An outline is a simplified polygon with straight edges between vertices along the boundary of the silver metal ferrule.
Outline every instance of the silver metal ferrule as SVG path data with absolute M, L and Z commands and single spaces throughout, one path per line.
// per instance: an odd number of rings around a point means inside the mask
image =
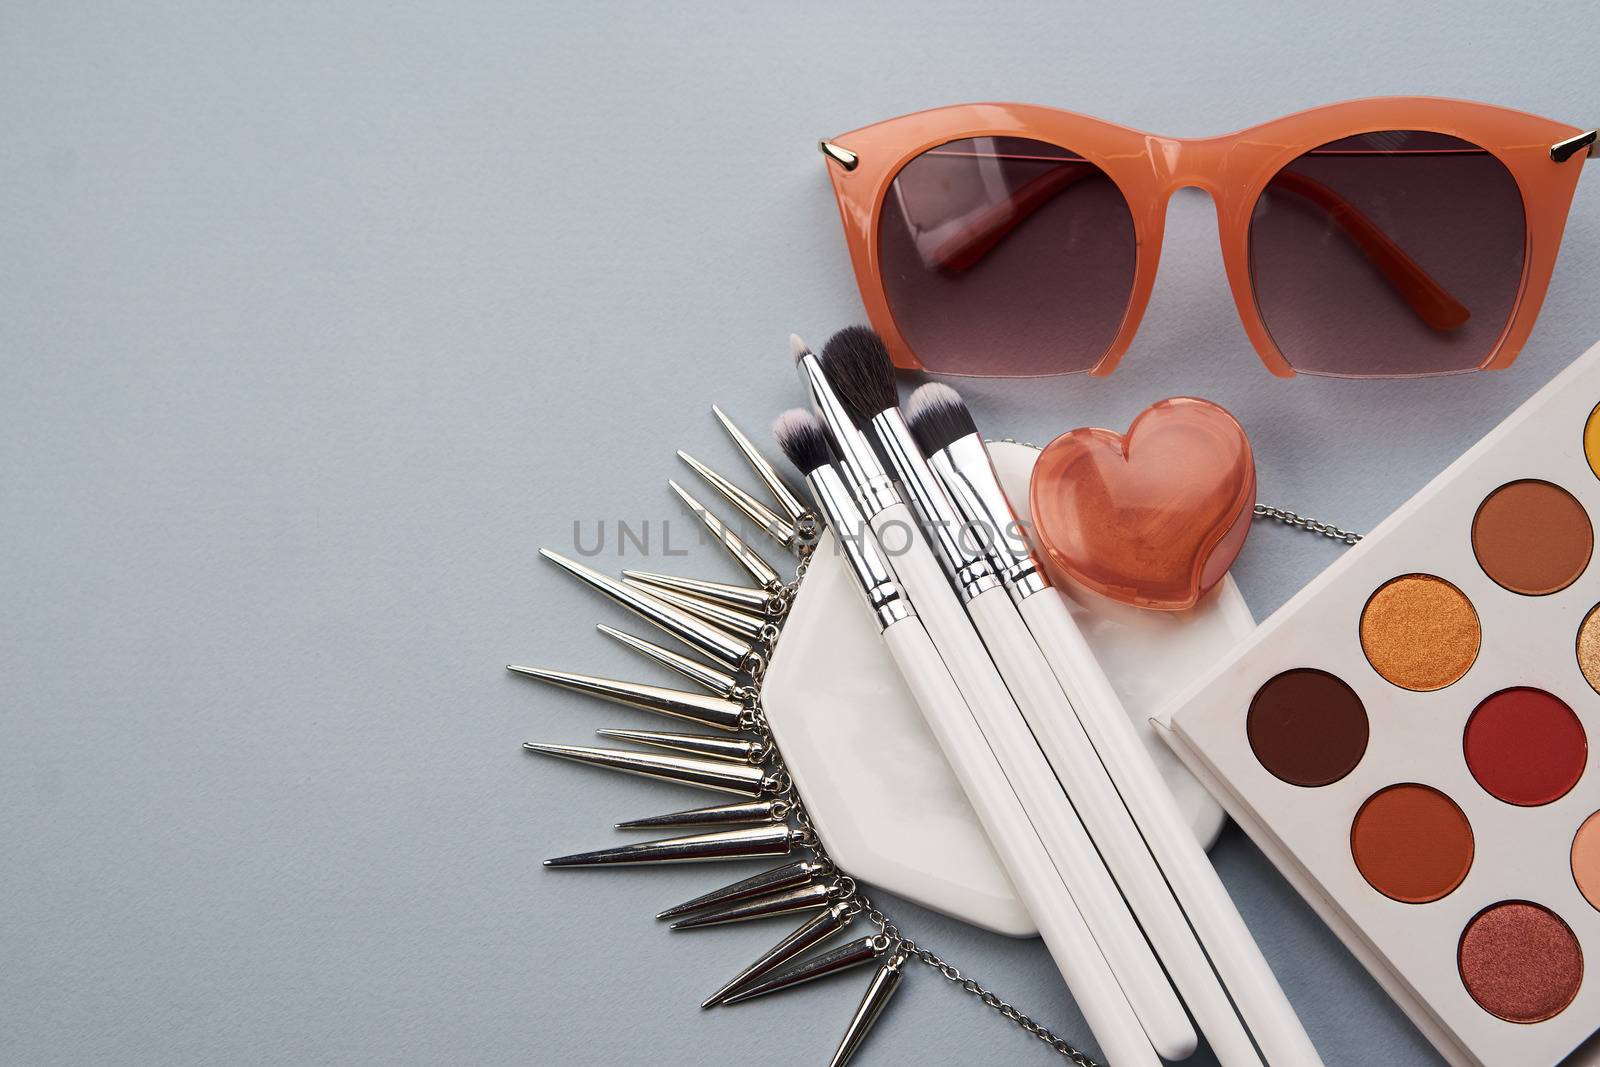
M 797 361 L 801 378 L 811 396 L 829 442 L 844 465 L 846 478 L 859 495 L 860 507 L 869 519 L 902 500 L 866 437 L 859 429 L 823 373 L 821 362 L 814 354 L 809 353 Z
M 958 439 L 932 455 L 930 463 L 966 524 L 964 529 L 975 531 L 985 541 L 988 552 L 1014 599 L 1023 600 L 1048 587 L 1049 582 L 1032 556 L 1025 533 L 1000 485 L 982 439 L 975 433 Z
M 880 633 L 891 625 L 915 614 L 882 550 L 839 472 L 830 464 L 823 464 L 810 474 L 807 480 L 828 526 L 832 528 L 837 543 L 873 613 Z
M 916 519 L 948 578 L 965 603 L 1002 583 L 984 540 L 965 525 L 942 485 L 920 450 L 898 408 L 890 408 L 876 414 L 870 422 L 873 433 L 905 491 Z

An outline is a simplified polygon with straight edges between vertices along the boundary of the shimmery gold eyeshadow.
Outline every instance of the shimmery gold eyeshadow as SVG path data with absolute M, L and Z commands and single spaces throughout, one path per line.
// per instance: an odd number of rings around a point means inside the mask
M 1596 605 L 1586 616 L 1578 631 L 1576 646 L 1577 659 L 1581 670 L 1591 687 L 1600 693 L 1600 605 Z
M 1502 485 L 1487 496 L 1474 516 L 1471 533 L 1472 547 L 1482 569 L 1493 581 L 1510 591 L 1529 596 L 1549 595 L 1567 587 L 1585 571 L 1593 550 L 1593 528 L 1583 506 L 1565 489 L 1546 481 L 1527 479 Z
M 1600 404 L 1591 411 L 1586 421 L 1583 434 L 1583 446 L 1586 458 L 1591 470 L 1596 476 L 1600 478 Z
M 1413 574 L 1396 577 L 1379 588 L 1368 601 L 1360 618 L 1359 635 L 1365 655 L 1376 672 L 1394 685 L 1413 691 L 1435 691 L 1460 679 L 1474 663 L 1482 640 L 1479 618 L 1470 600 L 1451 583 L 1430 574 Z

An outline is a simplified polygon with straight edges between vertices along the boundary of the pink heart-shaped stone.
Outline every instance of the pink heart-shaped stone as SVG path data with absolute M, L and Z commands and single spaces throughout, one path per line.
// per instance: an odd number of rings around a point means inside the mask
M 1059 584 L 1064 578 L 1120 602 L 1161 610 L 1189 609 L 1223 577 L 1244 543 L 1255 501 L 1256 483 L 1251 448 L 1242 427 L 1226 410 L 1207 401 L 1184 397 L 1160 401 L 1139 414 L 1125 435 L 1098 428 L 1077 429 L 1060 435 L 1045 448 L 1033 470 L 1030 492 L 1034 539 L 1047 570 Z

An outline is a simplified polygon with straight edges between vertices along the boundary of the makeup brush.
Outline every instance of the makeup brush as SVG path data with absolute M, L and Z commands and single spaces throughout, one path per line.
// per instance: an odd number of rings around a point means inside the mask
M 825 523 L 832 528 L 842 558 L 873 613 L 874 620 L 900 672 L 1066 982 L 1108 1059 L 1118 1067 L 1157 1066 L 1155 1053 L 1114 974 L 993 753 L 988 742 L 910 602 L 904 597 L 888 561 L 839 471 L 834 468 L 827 437 L 815 416 L 797 409 L 778 417 L 773 430 L 785 455 L 803 473 Z
M 1273 1067 L 1315 1067 L 1321 1062 L 1303 1027 L 1139 737 L 1119 697 L 1067 609 L 1032 556 L 1021 527 L 996 476 L 986 448 L 959 393 L 939 382 L 921 386 L 911 398 L 912 422 L 936 472 L 965 517 L 988 540 L 990 552 L 1010 588 L 1022 618 L 1054 674 L 1206 953 L 1265 1059 Z M 1191 1000 L 1208 1015 L 1199 1021 L 1210 1037 L 1213 1010 Z M 1193 979 L 1176 976 L 1182 985 L 1199 988 Z
M 1195 1052 L 1198 1036 L 1129 907 L 1133 897 L 1167 893 L 1147 852 L 1145 868 L 1126 867 L 1122 877 L 1154 878 L 1154 885 L 1119 887 L 1086 827 L 1091 815 L 1104 815 L 1109 804 L 1122 812 L 1124 826 L 1101 820 L 1101 838 L 1125 833 L 1141 852 L 1145 850 L 1081 728 L 1073 761 L 1050 764 L 1036 737 L 1042 727 L 1065 734 L 1067 722 L 1076 722 L 1063 694 L 1016 611 L 980 540 L 967 531 L 900 412 L 890 355 L 876 333 L 864 327 L 846 327 L 824 345 L 822 367 L 848 412 L 884 453 L 957 596 L 942 596 L 954 610 L 935 642 L 997 758 L 1158 1054 L 1167 1059 L 1183 1059 Z M 1199 951 L 1169 895 L 1167 908 L 1198 956 Z
M 1078 715 L 1010 596 L 1003 591 L 974 598 L 967 606 L 1000 671 L 1015 694 L 1028 724 L 1149 940 L 1220 1062 L 1227 1067 L 1259 1067 L 1260 1059 L 1154 859 L 1098 755 Z M 944 434 L 959 421 L 946 404 L 924 402 L 943 394 L 919 392 L 910 407 L 908 422 L 919 446 L 934 455 L 946 441 Z M 964 512 L 950 519 L 979 544 L 987 546 L 995 537 L 984 516 Z M 882 350 L 882 374 L 890 374 L 887 352 Z M 993 565 L 1003 569 L 1010 561 L 995 556 Z

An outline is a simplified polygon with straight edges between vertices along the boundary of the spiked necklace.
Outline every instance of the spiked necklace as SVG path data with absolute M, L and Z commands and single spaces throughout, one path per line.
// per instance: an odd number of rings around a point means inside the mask
M 827 856 L 767 727 L 759 687 L 790 603 L 807 569 L 820 524 L 748 438 L 718 407 L 713 412 L 778 507 L 774 509 L 683 451 L 678 456 L 742 516 L 798 558 L 794 581 L 784 584 L 776 568 L 748 545 L 730 525 L 673 481 L 668 484 L 714 538 L 758 585 L 751 587 L 630 569 L 616 579 L 545 549 L 541 553 L 595 590 L 628 608 L 704 659 L 602 624 L 600 632 L 700 685 L 706 692 L 692 692 L 562 671 L 515 666 L 508 669 L 552 685 L 718 731 L 714 734 L 601 729 L 599 736 L 642 747 L 633 750 L 526 742 L 530 752 L 745 797 L 739 801 L 619 822 L 617 828 L 695 832 L 549 859 L 547 867 L 609 867 L 786 856 L 798 849 L 809 858 L 794 860 L 658 912 L 678 932 L 785 915 L 808 914 L 798 926 L 708 996 L 700 1007 L 738 1004 L 875 962 L 874 972 L 830 1060 L 830 1067 L 842 1067 L 856 1054 L 903 980 L 907 961 L 931 967 L 1079 1067 L 1098 1067 L 1090 1058 L 903 934 Z M 833 943 L 859 919 L 875 930 L 841 944 Z

